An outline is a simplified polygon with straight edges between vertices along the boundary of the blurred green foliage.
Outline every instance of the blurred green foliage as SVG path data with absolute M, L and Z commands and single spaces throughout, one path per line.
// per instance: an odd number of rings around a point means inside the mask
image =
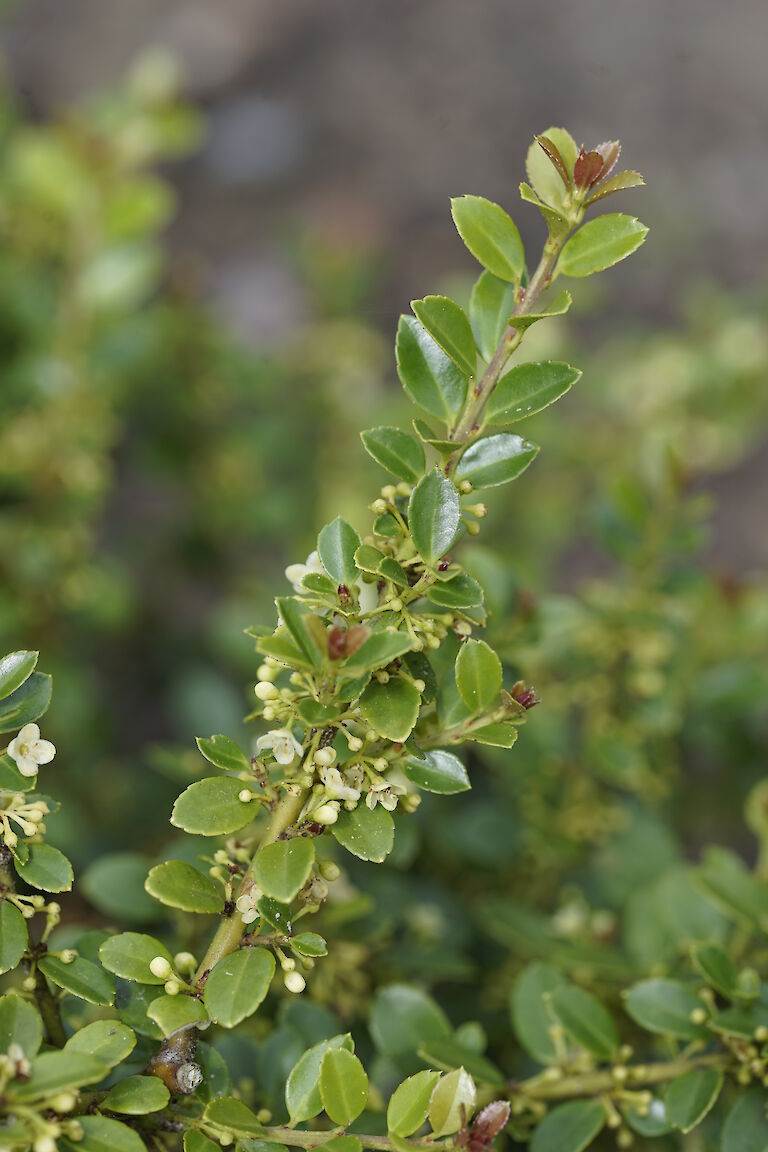
M 768 736 L 768 584 L 710 546 L 711 490 L 718 477 L 741 466 L 768 428 L 768 344 L 761 298 L 734 300 L 710 289 L 691 298 L 675 331 L 635 330 L 576 353 L 585 377 L 541 428 L 548 462 L 489 512 L 489 530 L 468 565 L 488 591 L 491 639 L 510 668 L 535 685 L 541 698 L 514 752 L 474 752 L 473 791 L 454 820 L 447 799 L 427 797 L 415 818 L 400 822 L 393 859 L 383 868 L 349 864 L 316 925 L 337 944 L 311 984 L 314 1003 L 282 1003 L 270 1035 L 262 1023 L 220 1042 L 234 1076 L 279 1118 L 285 1075 L 307 1045 L 368 1019 L 373 988 L 408 980 L 433 993 L 478 1059 L 484 1048 L 509 1076 L 529 1067 L 510 1033 L 508 1000 L 523 964 L 545 959 L 611 1001 L 632 979 L 675 972 L 707 915 L 707 932 L 726 933 L 698 904 L 690 860 L 712 839 L 756 855 L 740 823 L 744 800 L 764 772 Z M 313 320 L 292 346 L 263 352 L 241 346 L 205 305 L 190 269 L 169 258 L 164 230 L 174 215 L 174 195 L 157 165 L 187 154 L 200 139 L 201 123 L 178 98 L 173 76 L 158 58 L 139 67 L 124 88 L 41 126 L 28 122 L 6 94 L 0 120 L 0 648 L 41 647 L 58 684 L 48 733 L 66 753 L 55 779 L 63 814 L 52 818 L 53 838 L 73 855 L 94 908 L 73 904 L 71 919 L 153 923 L 167 915 L 142 889 L 147 867 L 168 853 L 167 815 L 179 785 L 198 774 L 197 755 L 183 750 L 190 736 L 216 730 L 237 735 L 255 662 L 240 628 L 268 615 L 280 569 L 305 555 L 316 524 L 338 510 L 355 522 L 373 469 L 351 435 L 400 403 L 388 391 L 389 354 L 381 334 L 348 318 L 370 286 L 370 264 L 308 242 L 302 260 Z M 562 320 L 529 339 L 529 354 L 545 359 L 576 339 L 580 322 Z M 384 1079 L 410 1055 L 392 1054 L 376 1027 L 369 1045 Z M 181 916 L 173 924 L 181 947 L 200 945 Z M 387 990 L 374 999 L 374 1017 L 388 1013 Z M 170 842 L 171 856 L 195 851 Z

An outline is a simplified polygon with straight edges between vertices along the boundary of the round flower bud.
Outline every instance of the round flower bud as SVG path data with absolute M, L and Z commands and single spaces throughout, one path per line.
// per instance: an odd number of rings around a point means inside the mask
M 190 973 L 194 971 L 197 966 L 197 962 L 195 957 L 191 952 L 184 951 L 176 954 L 174 958 L 174 964 L 177 970 L 184 973 Z
M 299 973 L 295 971 L 287 972 L 284 979 L 285 986 L 288 991 L 295 994 L 301 993 L 306 988 L 306 982 L 303 976 Z
M 462 480 L 459 485 L 459 492 L 464 495 L 469 494 L 473 489 L 472 483 L 467 480 Z
M 261 1108 L 257 1113 L 257 1120 L 263 1125 L 268 1125 L 272 1119 L 272 1112 L 267 1108 Z
M 341 871 L 339 867 L 334 861 L 328 860 L 320 862 L 319 867 L 320 872 L 325 880 L 332 882 L 339 878 Z
M 71 1092 L 62 1092 L 53 1098 L 50 1102 L 51 1107 L 55 1112 L 64 1113 L 71 1111 L 76 1106 L 76 1096 Z
M 257 673 L 257 677 L 259 681 L 265 681 L 270 682 L 275 680 L 279 673 L 279 669 L 264 663 L 259 666 Z
M 171 996 L 175 996 L 179 994 L 181 987 L 178 981 L 174 979 L 170 979 L 165 983 L 164 988 L 167 995 Z
M 314 757 L 315 763 L 325 767 L 330 767 L 336 759 L 336 751 L 331 747 L 324 747 L 315 752 Z
M 255 685 L 254 690 L 255 694 L 260 700 L 265 701 L 276 699 L 279 695 L 278 689 L 271 682 L 261 681 Z
M 28 976 L 23 980 L 22 985 L 23 990 L 28 991 L 34 991 L 36 984 L 36 979 L 32 976 Z
M 348 744 L 350 751 L 355 752 L 359 751 L 363 746 L 363 741 L 359 737 L 355 736 L 350 736 L 348 740 Z
M 269 721 L 274 720 L 275 716 L 275 709 L 270 705 L 266 705 L 264 708 L 262 713 L 264 720 Z
M 338 819 L 338 808 L 331 803 L 326 803 L 317 808 L 311 815 L 313 820 L 318 823 L 324 825 L 332 825 L 336 823 Z
M 295 959 L 288 957 L 283 957 L 281 961 L 281 967 L 284 972 L 290 972 L 294 971 L 296 967 L 296 963 Z
M 61 909 L 60 905 L 57 901 L 52 901 L 48 904 L 47 909 L 48 915 L 54 917 L 60 915 Z
M 60 960 L 65 964 L 70 964 L 77 958 L 77 952 L 72 949 L 66 949 L 61 951 L 59 955 Z
M 34 1142 L 32 1147 L 34 1152 L 57 1152 L 57 1145 L 55 1140 L 51 1136 L 45 1135 L 37 1138 Z
M 238 798 L 240 802 L 246 803 L 250 802 L 253 798 L 253 794 L 250 790 L 246 788 L 241 790 L 238 794 Z
M 164 957 L 160 956 L 156 956 L 150 962 L 149 967 L 152 974 L 159 979 L 166 980 L 172 975 L 172 967 L 168 960 Z

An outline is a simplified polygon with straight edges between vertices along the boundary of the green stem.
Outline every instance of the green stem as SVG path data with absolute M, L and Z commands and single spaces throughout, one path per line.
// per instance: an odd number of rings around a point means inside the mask
M 547 239 L 541 259 L 527 288 L 521 291 L 519 300 L 497 348 L 486 370 L 476 385 L 459 422 L 450 437 L 462 445 L 480 426 L 485 408 L 510 358 L 522 340 L 525 331 L 515 328 L 513 318 L 530 313 L 541 295 L 551 284 L 556 263 L 566 237 L 556 239 Z M 457 452 L 449 460 L 445 471 L 450 472 L 458 456 Z
M 185 1094 L 193 1090 L 179 1074 L 181 1069 L 190 1067 L 195 1055 L 197 1032 L 193 1025 L 180 1030 L 164 1041 L 147 1066 L 147 1072 L 160 1078 L 173 1095 Z M 210 971 L 220 960 L 237 949 L 245 932 L 245 926 L 240 915 L 235 913 L 222 918 L 196 974 L 195 983 L 199 990 Z M 301 788 L 296 795 L 287 794 L 282 798 L 273 812 L 266 830 L 260 842 L 260 848 L 276 841 L 283 832 L 292 825 L 300 813 L 307 791 Z M 248 891 L 254 885 L 253 868 L 256 852 L 234 898 Z
M 266 1127 L 259 1135 L 259 1139 L 267 1142 L 308 1149 L 319 1147 L 340 1135 L 339 1130 L 324 1132 L 295 1130 L 286 1126 Z M 354 1135 L 364 1148 L 372 1149 L 376 1152 L 396 1152 L 396 1145 L 386 1136 L 360 1134 L 356 1132 Z M 409 1142 L 409 1148 L 416 1152 L 435 1152 L 435 1147 L 445 1147 L 444 1144 Z
M 514 1085 L 513 1097 L 525 1096 L 538 1100 L 560 1100 L 576 1097 L 593 1096 L 619 1090 L 640 1091 L 647 1087 L 672 1080 L 695 1068 L 725 1068 L 730 1060 L 729 1054 L 722 1052 L 677 1060 L 626 1067 L 626 1076 L 619 1081 L 613 1069 L 603 1070 L 570 1076 L 565 1075 L 559 1080 L 549 1080 L 546 1073 Z
M 234 914 L 222 920 L 201 962 L 195 978 L 195 983 L 199 984 L 213 967 L 224 957 L 232 952 L 238 947 L 245 932 L 245 926 L 240 915 Z M 296 795 L 285 795 L 275 809 L 259 846 L 261 848 L 276 841 L 283 832 L 294 823 L 300 812 L 306 797 L 306 790 L 302 790 Z M 250 890 L 254 883 L 253 870 L 256 854 L 256 852 L 236 894 L 235 899 Z

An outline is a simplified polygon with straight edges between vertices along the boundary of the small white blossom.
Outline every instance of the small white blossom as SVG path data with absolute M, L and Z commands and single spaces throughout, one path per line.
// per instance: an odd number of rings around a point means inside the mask
M 261 890 L 254 887 L 239 897 L 236 902 L 236 909 L 240 913 L 242 922 L 247 926 L 259 918 L 259 913 L 257 905 L 262 895 Z
M 383 779 L 373 784 L 366 796 L 366 806 L 373 811 L 377 803 L 390 812 L 396 809 L 399 795 L 404 794 L 405 790 L 402 786 Z
M 347 782 L 339 769 L 335 767 L 319 766 L 318 774 L 328 796 L 332 800 L 342 800 L 356 803 L 360 798 L 361 794 L 360 790 L 352 786 Z
M 256 742 L 256 749 L 260 752 L 266 749 L 271 749 L 275 760 L 282 765 L 289 765 L 295 757 L 302 755 L 303 747 L 295 738 L 289 729 L 283 728 L 272 730 L 259 737 Z
M 362 580 L 357 580 L 356 585 L 358 590 L 360 613 L 365 615 L 371 612 L 378 606 L 379 594 L 376 582 L 367 583 Z
M 285 575 L 297 593 L 303 593 L 307 591 L 303 586 L 302 582 L 305 576 L 310 573 L 325 574 L 325 570 L 319 555 L 318 551 L 313 551 L 308 557 L 304 564 L 299 563 L 290 565 L 285 569 Z
M 15 762 L 20 773 L 27 778 L 36 776 L 40 765 L 46 764 L 53 760 L 56 750 L 54 744 L 40 738 L 40 730 L 37 724 L 29 723 L 23 727 L 15 738 L 10 743 L 7 750 L 9 755 Z

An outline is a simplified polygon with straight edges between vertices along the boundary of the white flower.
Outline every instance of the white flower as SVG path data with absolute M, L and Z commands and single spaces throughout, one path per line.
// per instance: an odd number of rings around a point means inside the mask
M 378 606 L 379 594 L 376 582 L 366 583 L 361 579 L 356 582 L 356 586 L 358 590 L 360 611 L 361 615 L 365 615 L 371 612 Z
M 361 794 L 359 790 L 348 785 L 338 768 L 325 766 L 319 766 L 318 773 L 329 799 L 356 802 L 360 799 Z
M 328 575 L 317 551 L 313 551 L 308 557 L 304 564 L 299 563 L 290 565 L 285 569 L 285 574 L 297 594 L 306 594 L 307 590 L 303 585 L 302 581 L 307 574 L 314 573 Z M 375 609 L 378 605 L 379 594 L 376 582 L 366 583 L 360 578 L 354 584 L 358 592 L 360 613 L 366 615 Z
M 9 745 L 7 751 L 9 756 L 14 759 L 20 773 L 27 778 L 36 776 L 40 765 L 48 763 L 53 760 L 56 750 L 54 744 L 40 738 L 40 730 L 37 724 L 31 723 L 24 726 L 15 738 Z
M 390 813 L 396 809 L 398 801 L 398 796 L 404 793 L 405 789 L 399 785 L 382 779 L 372 785 L 366 796 L 366 806 L 371 810 L 375 809 L 377 802 Z
M 295 738 L 289 729 L 284 728 L 272 730 L 256 739 L 256 749 L 260 752 L 266 749 L 271 749 L 275 760 L 282 765 L 287 765 L 291 764 L 295 756 L 300 756 L 304 748 Z
M 247 926 L 259 918 L 259 913 L 257 905 L 259 900 L 261 899 L 262 893 L 260 889 L 253 887 L 248 892 L 241 895 L 237 900 L 235 905 L 237 910 L 240 914 L 242 922 Z
M 310 573 L 325 574 L 325 570 L 319 555 L 318 551 L 313 551 L 308 557 L 304 564 L 299 563 L 290 565 L 285 569 L 285 575 L 297 593 L 305 593 L 306 591 L 302 583 L 304 577 Z

